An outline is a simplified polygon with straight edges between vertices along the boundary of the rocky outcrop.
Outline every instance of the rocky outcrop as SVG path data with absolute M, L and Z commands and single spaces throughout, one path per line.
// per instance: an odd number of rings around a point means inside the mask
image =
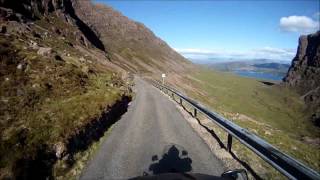
M 304 100 L 313 113 L 312 114 L 312 119 L 316 125 L 320 126 L 320 31 L 316 32 L 316 33 L 305 36 L 301 36 L 299 40 L 299 44 L 296 55 L 294 58 L 286 76 L 283 80 L 285 84 L 289 86 L 294 87 Z
M 42 18 L 42 17 L 54 12 L 59 16 L 64 17 L 66 21 L 70 23 L 74 23 L 83 34 L 86 38 L 93 45 L 100 50 L 105 51 L 105 47 L 99 38 L 93 30 L 76 15 L 73 4 L 77 2 L 76 0 L 0 0 L 0 17 L 3 19 L 13 20 L 20 21 L 34 20 Z M 85 42 L 86 40 L 79 37 L 80 40 Z M 69 20 L 72 19 L 72 22 Z
M 63 9 L 64 7 L 64 1 L 70 1 L 68 0 L 18 0 L 0 0 L 0 6 L 6 8 L 14 10 L 16 14 L 17 13 L 24 16 L 25 18 L 32 19 L 38 19 L 42 16 L 49 13 L 59 9 Z
M 75 12 L 74 5 L 75 2 L 78 2 L 74 0 L 64 0 L 64 2 L 65 12 L 69 15 L 74 19 L 76 24 L 79 28 L 79 29 L 86 37 L 95 47 L 102 50 L 103 51 L 105 51 L 105 49 L 104 45 L 100 39 L 94 31 L 83 21 L 79 18 Z

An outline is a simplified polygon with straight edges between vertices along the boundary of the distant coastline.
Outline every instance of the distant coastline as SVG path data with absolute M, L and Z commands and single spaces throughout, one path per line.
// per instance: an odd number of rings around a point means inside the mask
M 193 62 L 201 65 L 210 69 L 219 71 L 224 72 L 228 72 L 239 76 L 252 78 L 256 79 L 260 79 L 274 81 L 281 81 L 288 71 L 290 64 L 289 62 L 285 61 L 266 59 L 254 59 L 250 60 L 242 60 L 226 61 L 218 60 L 212 61 L 206 60 L 208 61 L 202 60 L 192 60 Z
M 237 71 L 233 71 L 232 73 L 243 77 L 247 77 L 251 78 L 260 79 L 276 81 L 281 81 L 284 76 L 280 75 L 281 74 L 276 74 L 265 72 L 249 71 L 239 70 Z

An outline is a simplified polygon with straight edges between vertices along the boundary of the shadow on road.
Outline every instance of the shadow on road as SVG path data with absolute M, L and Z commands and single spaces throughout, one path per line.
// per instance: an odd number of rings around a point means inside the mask
M 192 162 L 191 158 L 188 157 L 188 152 L 184 150 L 181 151 L 181 154 L 178 148 L 174 145 L 172 145 L 167 152 L 163 154 L 161 159 L 159 161 L 158 159 L 158 155 L 156 155 L 152 156 L 152 160 L 154 163 L 149 166 L 149 171 L 153 173 L 153 174 L 170 173 L 179 173 L 190 172 L 192 169 L 192 165 L 191 167 Z

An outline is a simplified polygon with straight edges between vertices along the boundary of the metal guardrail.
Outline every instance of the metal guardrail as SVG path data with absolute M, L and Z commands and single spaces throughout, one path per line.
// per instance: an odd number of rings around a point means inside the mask
M 167 86 L 161 84 L 157 82 L 158 83 L 154 83 L 154 86 L 167 93 L 171 92 L 173 97 L 174 94 L 180 98 L 180 103 L 182 106 L 182 101 L 184 100 L 194 108 L 194 116 L 197 117 L 197 111 L 201 112 L 227 132 L 228 134 L 227 150 L 231 152 L 232 144 L 232 138 L 234 137 L 263 159 L 280 172 L 290 179 L 304 179 L 302 180 L 311 179 L 315 179 L 320 180 L 320 174 L 314 170 L 308 167 L 295 159 L 284 153 L 279 150 L 264 140 L 245 129 L 239 126 L 214 112 L 209 110 L 200 104 L 193 100 L 187 97 L 176 90 Z

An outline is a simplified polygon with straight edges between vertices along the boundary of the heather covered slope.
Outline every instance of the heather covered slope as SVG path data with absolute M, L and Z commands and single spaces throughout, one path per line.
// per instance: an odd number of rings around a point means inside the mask
M 46 7 L 46 3 L 53 3 L 59 1 L 37 1 L 38 4 L 30 0 L 23 1 L 23 6 L 17 6 L 11 1 L 0 1 L 9 4 L 1 4 L 0 29 L 0 142 L 0 179 L 42 179 L 63 176 L 73 166 L 75 153 L 86 149 L 90 143 L 97 140 L 103 133 L 109 122 L 104 121 L 114 118 L 125 111 L 126 104 L 130 98 L 130 92 L 124 71 L 110 62 L 108 55 L 89 40 L 92 35 L 93 31 L 88 31 L 88 26 L 84 24 L 72 14 L 65 4 L 55 4 L 55 8 L 49 11 L 40 7 Z M 52 168 L 58 160 L 59 165 Z
M 154 35 L 155 34 L 142 24 L 131 20 L 112 8 L 101 4 L 93 4 L 89 1 L 79 1 L 75 4 L 76 14 L 94 29 L 97 33 L 104 45 L 107 52 L 109 52 L 113 62 L 128 70 L 135 72 L 150 72 L 152 73 L 164 71 L 172 71 L 177 72 L 184 71 L 193 66 L 190 62 L 172 49 L 162 40 Z

